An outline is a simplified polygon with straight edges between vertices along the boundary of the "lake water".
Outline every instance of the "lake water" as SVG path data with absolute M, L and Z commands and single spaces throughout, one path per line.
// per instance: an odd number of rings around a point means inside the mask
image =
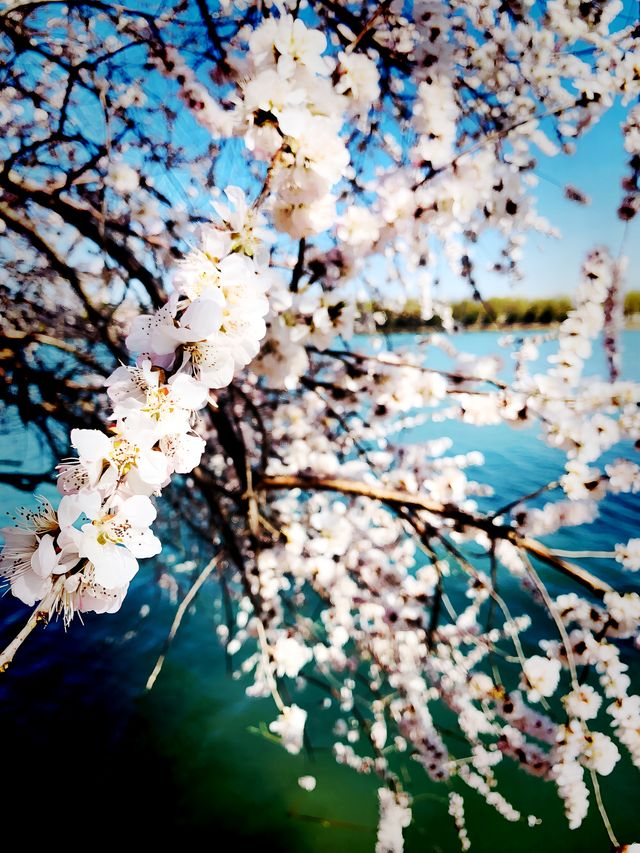
M 309 693 L 304 703 L 310 712 L 309 733 L 314 752 L 293 757 L 252 730 L 276 717 L 271 700 L 250 700 L 244 694 L 246 683 L 227 674 L 223 651 L 216 638 L 216 585 L 206 585 L 197 599 L 197 609 L 186 617 L 153 691 L 143 689 L 171 624 L 176 606 L 152 582 L 162 566 L 146 560 L 119 614 L 76 621 L 66 633 L 56 623 L 32 636 L 7 672 L 0 676 L 1 785 L 4 834 L 45 843 L 55 837 L 72 848 L 95 842 L 130 844 L 159 841 L 172 845 L 200 842 L 210 851 L 226 851 L 245 844 L 286 853 L 357 853 L 374 850 L 377 817 L 376 780 L 335 765 L 321 715 L 313 712 L 321 697 Z M 552 853 L 606 851 L 610 847 L 594 806 L 580 831 L 568 831 L 555 789 L 503 764 L 501 790 L 525 815 L 532 812 L 545 818 L 539 827 L 507 824 L 470 792 L 464 798 L 472 850 L 498 853 L 536 848 Z M 480 449 L 485 454 L 490 481 L 500 485 L 495 507 L 552 479 L 559 472 L 561 455 L 537 442 L 532 432 L 499 427 L 476 428 L 447 422 L 421 428 L 421 438 L 451 435 L 458 450 Z M 409 767 L 415 799 L 413 824 L 405 834 L 408 853 L 457 851 L 459 847 L 446 802 L 447 788 L 428 783 L 418 767 Z M 603 506 L 600 533 L 584 528 L 561 533 L 549 539 L 556 547 L 605 548 L 638 534 L 639 496 L 609 496 Z M 613 775 L 601 780 L 604 799 L 620 841 L 640 840 L 640 821 L 637 810 L 638 776 L 625 757 Z M 0 600 L 0 643 L 7 644 L 25 620 L 29 611 L 8 595 Z M 2 443 L 3 460 L 32 460 L 36 449 L 32 436 L 18 430 Z M 640 380 L 640 331 L 624 334 L 625 376 Z M 484 332 L 459 335 L 458 348 L 478 354 L 494 351 L 498 334 Z M 3 485 L 0 489 L 0 511 L 26 503 L 25 494 Z M 615 563 L 599 560 L 589 566 L 610 581 L 621 580 Z M 309 794 L 298 787 L 297 778 L 308 773 L 317 777 L 317 789 Z M 570 587 L 547 571 L 544 575 L 553 592 Z M 598 352 L 588 366 L 595 374 L 604 364 Z M 182 592 L 188 588 L 192 575 L 177 574 Z M 430 366 L 451 366 L 445 356 L 429 359 Z M 633 668 L 637 692 L 640 668 L 637 656 Z M 150 605 L 150 615 L 141 616 L 142 604 Z M 481 480 L 482 471 L 469 473 Z

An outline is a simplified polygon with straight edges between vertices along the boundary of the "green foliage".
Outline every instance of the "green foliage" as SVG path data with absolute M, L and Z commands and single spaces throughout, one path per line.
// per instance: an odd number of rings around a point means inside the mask
M 630 316 L 640 314 L 640 291 L 631 291 L 625 295 L 624 312 L 625 316 Z
M 567 297 L 558 297 L 539 299 L 528 299 L 521 297 L 494 297 L 486 300 L 485 304 L 475 300 L 466 299 L 453 304 L 452 311 L 455 322 L 464 328 L 475 327 L 550 325 L 562 322 L 572 308 L 571 300 Z M 363 314 L 368 316 L 375 311 L 383 310 L 387 318 L 385 328 L 390 331 L 398 330 L 413 331 L 428 328 L 440 328 L 441 320 L 437 316 L 426 322 L 420 317 L 420 306 L 417 300 L 408 300 L 401 312 L 394 312 L 382 309 L 373 302 L 360 305 L 360 309 Z M 624 315 L 629 317 L 640 314 L 640 291 L 633 291 L 626 294 L 624 305 Z

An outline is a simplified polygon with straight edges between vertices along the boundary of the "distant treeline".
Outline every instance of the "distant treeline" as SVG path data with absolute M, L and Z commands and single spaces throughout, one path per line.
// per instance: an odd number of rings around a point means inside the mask
M 469 299 L 454 303 L 452 307 L 454 320 L 460 325 L 466 327 L 484 327 L 518 325 L 527 326 L 550 325 L 562 322 L 573 307 L 571 300 L 567 297 L 539 299 L 528 299 L 517 297 L 491 297 L 482 303 Z M 384 310 L 387 318 L 385 328 L 389 330 L 416 330 L 424 328 L 437 328 L 441 326 L 441 319 L 436 316 L 427 321 L 423 320 L 420 315 L 420 306 L 417 301 L 408 300 L 403 310 L 399 312 Z M 624 315 L 630 318 L 640 315 L 640 291 L 633 291 L 626 294 L 624 305 Z M 368 304 L 362 309 L 367 314 L 381 309 L 374 304 Z

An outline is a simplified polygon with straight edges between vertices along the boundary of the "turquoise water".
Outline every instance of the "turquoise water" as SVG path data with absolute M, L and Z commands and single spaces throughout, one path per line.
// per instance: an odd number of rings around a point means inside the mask
M 309 709 L 310 753 L 293 757 L 254 730 L 277 715 L 270 700 L 249 700 L 244 693 L 247 682 L 231 677 L 215 633 L 218 599 L 215 584 L 206 585 L 197 599 L 197 609 L 186 617 L 154 689 L 148 694 L 143 688 L 171 624 L 176 605 L 152 581 L 167 566 L 146 562 L 118 615 L 87 617 L 84 626 L 77 620 L 66 633 L 57 623 L 33 636 L 0 680 L 0 714 L 3 821 L 5 834 L 63 836 L 71 848 L 94 841 L 129 843 L 160 840 L 169 843 L 204 842 L 213 852 L 253 842 L 268 850 L 349 853 L 374 851 L 377 814 L 376 781 L 334 764 L 324 712 L 319 711 L 321 696 L 308 691 L 302 703 Z M 507 824 L 470 792 L 464 796 L 472 850 L 498 853 L 544 846 L 549 853 L 609 850 L 607 838 L 594 807 L 580 831 L 568 831 L 553 787 L 525 776 L 506 764 L 500 768 L 501 790 L 525 815 L 532 812 L 545 818 L 539 827 Z M 448 422 L 421 427 L 421 439 L 450 435 L 458 451 L 481 449 L 487 460 L 486 480 L 500 484 L 498 497 L 483 499 L 483 506 L 497 506 L 555 477 L 562 455 L 536 441 L 533 432 L 497 427 L 476 428 Z M 407 767 L 416 795 L 413 824 L 406 833 L 408 853 L 459 850 L 452 822 L 446 813 L 447 787 L 428 784 L 418 766 Z M 609 548 L 611 529 L 617 542 L 638 534 L 639 496 L 609 496 L 603 506 L 599 535 L 587 527 L 558 534 L 550 540 L 559 547 Z M 638 776 L 625 759 L 612 776 L 601 780 L 604 800 L 621 841 L 640 839 L 640 821 L 631 803 L 637 800 Z M 11 595 L 0 599 L 0 643 L 9 642 L 28 613 Z M 30 461 L 39 452 L 32 437 L 18 430 L 3 440 L 1 458 Z M 484 332 L 460 335 L 459 348 L 478 354 L 494 351 L 497 334 Z M 640 332 L 625 333 L 626 376 L 640 379 Z M 25 494 L 4 486 L 0 488 L 0 510 L 25 502 Z M 615 563 L 597 560 L 589 567 L 613 582 L 621 579 Z M 309 794 L 297 786 L 299 775 L 316 775 L 318 788 Z M 545 577 L 553 592 L 570 588 L 547 571 Z M 174 574 L 183 593 L 194 577 L 186 571 Z M 177 559 L 194 557 L 191 542 L 174 552 Z M 449 368 L 449 360 L 439 354 L 428 363 Z M 600 369 L 598 354 L 588 368 L 594 373 Z M 640 665 L 637 653 L 634 668 L 637 690 Z M 149 616 L 141 616 L 141 605 L 149 604 Z M 483 471 L 471 469 L 470 475 L 481 480 Z

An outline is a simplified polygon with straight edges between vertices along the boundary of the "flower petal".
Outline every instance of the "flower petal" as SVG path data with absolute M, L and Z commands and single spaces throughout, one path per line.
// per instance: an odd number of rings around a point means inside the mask
M 130 529 L 122 537 L 123 543 L 136 558 L 146 558 L 154 556 L 160 553 L 162 549 L 162 543 L 148 528 L 141 530 Z
M 122 505 L 119 511 L 113 521 L 114 526 L 125 523 L 135 528 L 145 528 L 152 524 L 158 514 L 149 497 L 140 495 L 136 495 L 127 499 Z
M 45 596 L 51 589 L 52 583 L 50 577 L 45 578 L 41 578 L 34 572 L 27 570 L 19 574 L 11 579 L 11 591 L 13 595 L 29 606 L 33 606 Z
M 73 429 L 71 432 L 71 442 L 78 452 L 78 455 L 86 462 L 93 462 L 108 458 L 112 450 L 112 444 L 110 439 L 102 432 L 98 430 L 80 429 Z
M 128 584 L 138 571 L 138 565 L 137 561 L 127 548 L 111 543 L 102 546 L 98 545 L 100 551 L 92 561 L 94 566 L 94 581 L 107 589 L 119 588 Z
M 38 547 L 31 557 L 31 567 L 33 572 L 41 578 L 47 578 L 53 573 L 57 564 L 57 557 L 54 545 L 54 538 L 49 534 L 45 534 L 40 540 Z
M 88 518 L 94 519 L 98 516 L 102 502 L 102 498 L 98 492 L 86 492 L 64 496 L 61 500 L 58 509 L 58 520 L 61 528 L 72 526 L 82 513 L 86 514 Z

